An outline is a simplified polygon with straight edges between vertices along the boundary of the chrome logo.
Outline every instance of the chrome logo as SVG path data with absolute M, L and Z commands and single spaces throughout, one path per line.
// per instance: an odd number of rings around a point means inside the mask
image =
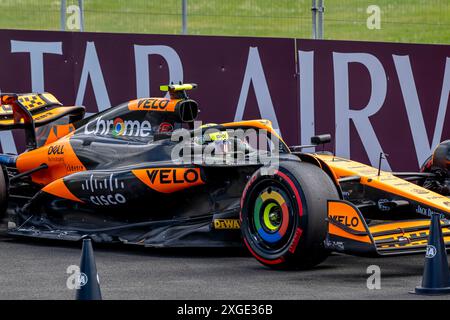
M 125 126 L 124 121 L 120 118 L 116 118 L 115 120 L 114 118 L 112 134 L 114 136 L 118 136 L 123 134 L 125 130 Z
M 146 137 L 151 136 L 152 132 L 152 127 L 149 121 L 145 120 L 144 121 L 134 120 L 124 120 L 119 117 L 114 118 L 114 120 L 105 120 L 100 117 L 93 121 L 87 124 L 84 129 L 85 134 L 107 135 L 111 135 L 114 137 L 123 136 Z

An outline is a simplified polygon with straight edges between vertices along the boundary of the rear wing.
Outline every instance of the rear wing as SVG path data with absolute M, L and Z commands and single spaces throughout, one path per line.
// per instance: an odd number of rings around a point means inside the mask
M 46 125 L 65 116 L 70 116 L 70 122 L 79 120 L 83 118 L 85 112 L 85 108 L 81 106 L 76 106 L 64 107 L 51 93 L 30 93 L 26 94 L 6 93 L 0 95 L 0 131 L 22 128 L 25 129 L 27 149 L 33 149 L 37 147 L 35 128 Z

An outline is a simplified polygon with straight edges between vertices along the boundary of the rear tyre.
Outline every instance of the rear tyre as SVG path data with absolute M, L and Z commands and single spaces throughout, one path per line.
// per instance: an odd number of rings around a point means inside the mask
M 309 269 L 324 261 L 328 255 L 328 250 L 325 249 L 324 244 L 328 229 L 327 219 L 327 200 L 339 199 L 338 193 L 334 184 L 328 175 L 318 167 L 312 164 L 298 161 L 283 161 L 273 175 L 263 175 L 264 167 L 255 172 L 246 185 L 241 201 L 241 228 L 245 244 L 254 257 L 264 265 L 278 269 Z

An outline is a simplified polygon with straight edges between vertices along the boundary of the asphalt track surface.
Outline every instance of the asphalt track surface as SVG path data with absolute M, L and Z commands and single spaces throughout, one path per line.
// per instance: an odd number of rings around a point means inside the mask
M 424 258 L 423 254 L 398 257 L 378 258 L 364 258 L 334 254 L 316 269 L 309 271 L 273 271 L 259 264 L 243 250 L 227 249 L 153 249 L 119 245 L 102 245 L 94 244 L 95 257 L 104 299 L 193 299 L 197 300 L 216 299 L 294 299 L 298 300 L 315 299 L 449 299 L 450 296 L 432 297 L 417 296 L 409 293 L 421 280 Z M 0 230 L 0 299 L 73 299 L 76 292 L 67 288 L 67 269 L 69 265 L 78 265 L 80 261 L 81 244 L 55 241 L 12 238 L 6 235 L 3 226 Z M 368 290 L 367 285 L 367 269 L 368 265 L 378 265 L 381 270 L 381 289 Z

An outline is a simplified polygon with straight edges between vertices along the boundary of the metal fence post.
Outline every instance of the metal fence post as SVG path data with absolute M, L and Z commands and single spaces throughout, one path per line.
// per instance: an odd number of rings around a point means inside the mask
M 317 34 L 316 17 L 317 13 L 316 0 L 312 0 L 312 9 L 311 7 L 312 15 L 312 39 L 316 39 L 317 38 Z
M 65 31 L 66 19 L 66 0 L 61 0 L 60 21 L 60 29 L 61 31 Z
M 318 30 L 317 35 L 318 39 L 323 39 L 324 27 L 323 22 L 324 6 L 324 0 L 318 0 Z
M 182 34 L 187 34 L 187 0 L 182 0 Z
M 83 32 L 84 30 L 84 0 L 78 0 L 79 7 L 80 11 L 80 31 Z

